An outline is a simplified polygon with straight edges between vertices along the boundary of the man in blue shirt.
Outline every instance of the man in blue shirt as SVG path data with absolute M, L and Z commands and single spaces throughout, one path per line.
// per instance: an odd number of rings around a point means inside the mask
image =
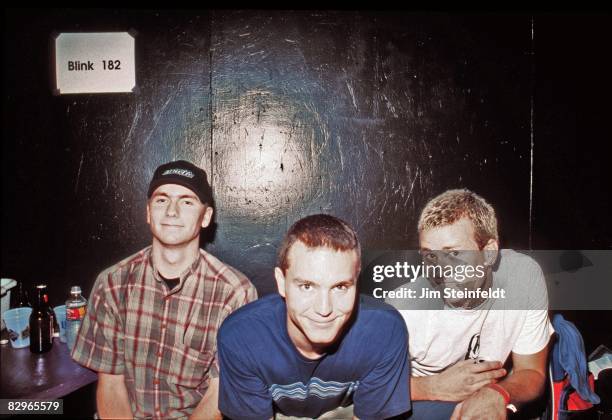
M 362 419 L 382 419 L 403 414 L 410 409 L 409 370 L 406 327 L 399 313 L 389 306 L 358 295 L 357 282 L 360 269 L 360 246 L 355 231 L 345 222 L 332 216 L 319 214 L 301 219 L 290 228 L 281 246 L 275 274 L 279 294 L 269 295 L 242 308 L 225 319 L 218 336 L 218 351 L 220 366 L 219 408 L 224 415 L 233 419 L 267 419 L 279 415 L 305 417 L 339 417 L 337 408 L 353 405 L 352 416 Z

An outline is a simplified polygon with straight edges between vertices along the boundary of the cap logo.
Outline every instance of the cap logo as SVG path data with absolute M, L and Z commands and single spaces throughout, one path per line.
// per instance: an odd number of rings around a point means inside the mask
M 171 174 L 192 178 L 195 176 L 190 170 L 184 169 L 166 169 L 162 174 L 162 176 L 169 175 L 173 175 Z

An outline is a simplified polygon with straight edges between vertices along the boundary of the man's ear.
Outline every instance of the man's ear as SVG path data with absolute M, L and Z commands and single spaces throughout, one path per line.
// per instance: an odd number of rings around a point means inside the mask
M 277 284 L 278 292 L 284 299 L 285 297 L 285 286 L 286 280 L 284 275 L 280 267 L 275 267 L 274 273 L 275 279 Z
M 483 248 L 484 252 L 485 262 L 485 266 L 493 266 L 497 259 L 499 249 L 499 245 L 496 239 L 491 238 Z
M 206 228 L 210 223 L 211 222 L 214 210 L 213 207 L 207 206 L 206 207 L 205 211 L 201 226 L 202 228 Z
M 146 208 L 146 218 L 147 224 L 149 224 L 151 223 L 151 219 L 150 208 L 149 203 L 147 203 Z

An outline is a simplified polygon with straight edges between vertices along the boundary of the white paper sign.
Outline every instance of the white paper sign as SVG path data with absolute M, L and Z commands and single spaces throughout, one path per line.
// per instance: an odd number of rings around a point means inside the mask
M 135 39 L 129 32 L 111 32 L 107 33 L 60 33 L 55 40 L 55 55 L 56 89 L 58 94 L 131 92 L 135 87 Z

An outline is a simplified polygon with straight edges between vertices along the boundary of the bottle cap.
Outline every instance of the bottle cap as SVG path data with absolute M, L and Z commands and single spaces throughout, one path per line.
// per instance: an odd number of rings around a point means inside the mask
M 82 292 L 80 286 L 72 286 L 70 290 L 70 293 L 73 294 L 80 294 Z

